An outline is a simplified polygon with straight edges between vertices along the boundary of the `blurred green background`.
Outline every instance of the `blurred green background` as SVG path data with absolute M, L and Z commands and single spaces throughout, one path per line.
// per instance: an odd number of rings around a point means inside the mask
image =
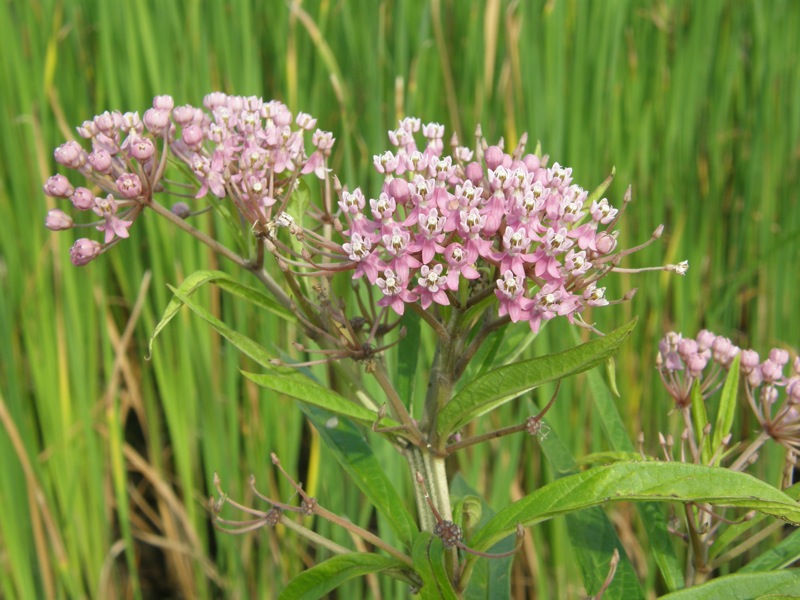
M 288 499 L 288 488 L 268 474 L 268 453 L 274 450 L 325 504 L 366 525 L 372 513 L 346 484 L 288 400 L 275 398 L 242 381 L 238 371 L 246 362 L 200 322 L 184 313 L 157 343 L 152 361 L 144 360 L 147 341 L 170 296 L 167 288 L 198 268 L 227 266 L 150 215 L 136 222 L 131 239 L 83 269 L 67 262 L 73 233 L 52 234 L 42 224 L 54 202 L 40 188 L 57 167 L 51 153 L 83 120 L 108 109 L 145 111 L 156 93 L 197 105 L 210 90 L 284 100 L 292 110 L 310 111 L 337 139 L 332 165 L 343 181 L 376 194 L 380 184 L 371 156 L 388 148 L 386 133 L 405 113 L 441 123 L 467 141 L 479 122 L 490 142 L 501 136 L 512 147 L 526 130 L 552 159 L 573 168 L 576 182 L 593 189 L 615 166 L 617 177 L 607 196 L 618 205 L 629 183 L 635 195 L 622 224 L 623 245 L 641 243 L 663 222 L 666 235 L 624 266 L 656 265 L 688 259 L 691 267 L 685 278 L 661 273 L 608 277 L 612 298 L 638 286 L 634 301 L 593 315 L 606 331 L 638 314 L 639 325 L 617 360 L 620 409 L 633 436 L 643 430 L 649 441 L 669 424 L 667 396 L 657 387 L 653 362 L 657 340 L 672 327 L 692 336 L 704 326 L 764 353 L 775 344 L 797 351 L 800 218 L 798 199 L 800 148 L 800 2 L 786 1 L 485 0 L 260 2 L 242 0 L 206 1 L 7 0 L 0 5 L 0 111 L 0 457 L 0 595 L 8 598 L 273 597 L 292 574 L 321 558 L 285 531 L 231 537 L 213 532 L 205 508 L 215 470 L 232 496 L 247 499 L 247 476 L 254 471 L 269 492 Z M 460 468 L 497 509 L 549 477 L 534 441 L 521 439 L 471 453 Z M 571 597 L 581 588 L 558 522 L 538 527 L 513 572 L 516 589 L 548 597 Z M 550 424 L 577 456 L 605 448 L 580 379 L 563 390 Z M 285 325 L 209 291 L 202 301 L 237 328 L 278 349 L 291 333 Z M 352 584 L 342 597 L 405 597 L 406 588 L 384 581 Z M 572 343 L 566 327 L 553 324 L 526 352 L 536 354 Z M 642 577 L 660 590 L 645 547 L 630 550 Z M 401 462 L 387 453 L 382 460 L 407 492 L 409 479 Z M 636 530 L 635 517 L 622 509 L 620 520 Z M 523 401 L 508 414 L 530 414 Z

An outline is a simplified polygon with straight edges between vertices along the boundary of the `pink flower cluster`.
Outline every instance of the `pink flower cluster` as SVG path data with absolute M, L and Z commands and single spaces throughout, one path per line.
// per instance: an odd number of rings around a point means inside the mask
M 479 138 L 477 150 L 458 145 L 454 139 L 452 155 L 444 155 L 444 128 L 437 123 L 421 124 L 419 119 L 405 118 L 389 136 L 394 149 L 374 157 L 375 168 L 386 177 L 379 198 L 367 200 L 360 189 L 341 192 L 339 204 L 347 223 L 343 251 L 354 264 L 354 278 L 364 277 L 384 294 L 379 303 L 403 315 L 405 304 L 419 301 L 424 309 L 432 304 L 447 305 L 458 295 L 460 287 L 469 284 L 477 295 L 481 284 L 491 286 L 499 302 L 498 316 L 508 315 L 512 321 L 527 321 L 536 333 L 542 322 L 561 315 L 572 319 L 587 307 L 609 304 L 596 282 L 612 268 L 612 254 L 617 245 L 615 226 L 619 213 L 604 198 L 590 201 L 587 191 L 572 182 L 572 170 L 557 164 L 547 167 L 547 158 L 524 152 L 522 144 L 510 155 L 499 145 L 489 146 Z M 420 130 L 427 142 L 420 149 L 416 140 Z
M 100 220 L 89 225 L 104 233 L 103 244 L 84 238 L 77 241 L 71 251 L 72 262 L 77 265 L 86 264 L 120 238 L 130 237 L 128 230 L 142 210 L 153 201 L 153 193 L 165 191 L 164 171 L 170 154 L 188 166 L 197 179 L 188 186 L 200 185 L 194 197 L 202 198 L 209 192 L 220 198 L 229 196 L 243 215 L 253 223 L 270 217 L 271 206 L 293 185 L 296 176 L 311 173 L 323 179 L 327 172 L 326 163 L 334 141 L 331 134 L 317 129 L 312 135 L 314 150 L 310 156 L 306 156 L 304 135 L 315 128 L 316 120 L 304 113 L 293 115 L 284 104 L 255 97 L 229 96 L 218 91 L 204 97 L 205 110 L 190 105 L 176 106 L 171 96 L 157 96 L 141 118 L 138 113 L 105 112 L 83 123 L 76 131 L 91 143 L 90 152 L 73 139 L 55 149 L 55 159 L 60 165 L 76 170 L 89 180 L 89 187 L 74 187 L 65 175 L 53 175 L 44 185 L 44 192 L 51 197 L 70 199 L 75 209 L 93 212 Z M 44 223 L 52 230 L 69 229 L 76 225 L 62 209 L 52 209 Z M 180 201 L 172 211 L 183 219 L 192 214 L 185 203 Z
M 738 348 L 729 339 L 702 329 L 695 338 L 683 338 L 680 333 L 670 332 L 660 341 L 657 364 L 663 383 L 679 407 L 687 406 L 691 401 L 691 391 L 695 382 L 699 382 L 704 399 L 721 386 L 720 375 L 729 369 L 735 357 L 740 354 L 739 370 L 745 382 L 745 391 L 750 405 L 762 425 L 772 433 L 789 434 L 800 448 L 800 357 L 795 357 L 790 368 L 791 374 L 787 377 L 784 371 L 790 360 L 790 354 L 783 348 L 773 348 L 763 361 L 755 350 Z M 785 402 L 779 405 L 780 388 L 785 390 Z

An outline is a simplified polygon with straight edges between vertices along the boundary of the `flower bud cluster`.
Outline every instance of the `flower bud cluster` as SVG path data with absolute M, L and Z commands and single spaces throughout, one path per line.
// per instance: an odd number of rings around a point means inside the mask
M 695 381 L 700 381 L 704 396 L 710 395 L 716 388 L 721 374 L 728 370 L 733 360 L 740 351 L 729 339 L 706 330 L 701 330 L 695 338 L 684 338 L 680 333 L 670 332 L 658 343 L 659 352 L 656 361 L 663 383 L 679 407 L 687 406 L 691 399 L 690 394 Z
M 627 252 L 616 253 L 619 211 L 604 198 L 591 199 L 587 191 L 573 182 L 572 170 L 557 163 L 547 167 L 547 157 L 524 152 L 524 142 L 510 155 L 500 145 L 488 146 L 477 131 L 477 149 L 460 146 L 454 138 L 452 155 L 444 155 L 443 126 L 433 123 L 422 125 L 419 119 L 405 118 L 389 136 L 394 149 L 374 157 L 375 168 L 386 177 L 379 198 L 368 200 L 359 189 L 341 192 L 339 204 L 347 223 L 343 250 L 355 268 L 354 278 L 364 277 L 384 294 L 379 303 L 402 314 L 407 303 L 419 302 L 425 309 L 433 303 L 447 306 L 465 284 L 475 297 L 489 289 L 499 300 L 499 316 L 508 315 L 511 321 L 527 321 L 535 333 L 543 321 L 562 315 L 571 320 L 588 307 L 606 305 L 605 288 L 596 285 Z M 420 148 L 416 142 L 420 130 L 427 142 Z
M 151 107 L 140 117 L 138 113 L 105 112 L 83 123 L 77 130 L 80 136 L 91 143 L 89 152 L 77 141 L 71 140 L 56 148 L 54 155 L 60 165 L 77 171 L 89 180 L 89 187 L 74 187 L 66 176 L 58 174 L 48 178 L 43 190 L 50 197 L 70 199 L 75 209 L 94 213 L 100 220 L 90 224 L 105 235 L 102 244 L 83 238 L 71 250 L 72 262 L 77 265 L 86 264 L 119 238 L 129 238 L 128 230 L 144 208 L 153 202 L 153 194 L 165 190 L 166 181 L 163 177 L 169 154 L 187 166 L 197 179 L 188 186 L 200 185 L 193 197 L 202 198 L 210 192 L 219 198 L 229 196 L 244 217 L 254 223 L 268 218 L 277 199 L 289 193 L 297 176 L 311 172 L 323 179 L 327 174 L 326 162 L 334 141 L 331 134 L 317 129 L 312 135 L 313 153 L 307 157 L 305 149 L 305 133 L 315 128 L 316 120 L 304 113 L 292 114 L 285 105 L 277 101 L 266 102 L 256 97 L 229 96 L 218 92 L 207 95 L 204 100 L 205 110 L 190 105 L 176 106 L 171 96 L 156 96 Z M 75 227 L 70 217 L 59 208 L 48 213 L 46 226 L 54 231 Z M 189 205 L 179 202 L 181 210 L 172 212 L 182 218 L 192 215 Z
M 739 368 L 748 403 L 765 431 L 779 442 L 800 448 L 800 357 L 796 357 L 791 362 L 789 352 L 782 348 L 772 348 L 763 360 L 754 349 L 739 349 L 728 339 L 703 329 L 694 339 L 682 337 L 680 333 L 670 332 L 660 341 L 657 364 L 663 383 L 680 408 L 689 405 L 692 386 L 698 380 L 704 399 L 719 388 L 721 374 L 728 370 L 736 355 L 740 355 Z

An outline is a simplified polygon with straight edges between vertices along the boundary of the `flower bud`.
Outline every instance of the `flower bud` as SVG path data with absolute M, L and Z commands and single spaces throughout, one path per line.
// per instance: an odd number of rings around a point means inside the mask
M 172 110 L 172 116 L 176 124 L 183 127 L 192 123 L 195 117 L 195 107 L 187 104 L 177 107 Z
M 79 238 L 74 244 L 70 250 L 70 259 L 74 266 L 82 266 L 87 264 L 99 255 L 102 249 L 102 245 L 97 241 L 86 238 Z
M 708 330 L 704 329 L 698 333 L 696 340 L 698 345 L 698 351 L 702 352 L 711 348 L 711 346 L 716 336 L 714 333 Z
M 54 157 L 58 163 L 69 168 L 78 169 L 86 163 L 86 153 L 77 141 L 71 140 L 59 146 L 54 150 Z
M 328 132 L 317 129 L 312 136 L 312 144 L 319 150 L 323 152 L 326 156 L 329 155 L 331 149 L 335 141 L 331 132 Z
M 697 353 L 699 349 L 697 343 L 694 339 L 686 338 L 680 340 L 677 347 L 678 352 L 683 360 L 685 361 L 692 355 Z
M 465 171 L 465 177 L 469 180 L 475 185 L 479 185 L 483 179 L 484 172 L 482 166 L 477 162 L 471 162 L 466 166 Z
M 398 204 L 403 204 L 407 203 L 410 197 L 410 192 L 408 184 L 404 179 L 399 178 L 395 178 L 388 184 L 388 196 L 394 199 Z
M 787 364 L 789 360 L 789 354 L 786 350 L 778 348 L 773 348 L 769 354 L 769 359 L 774 362 L 782 366 Z
M 72 228 L 73 224 L 72 218 L 65 212 L 59 209 L 51 209 L 47 214 L 45 222 L 45 226 L 52 231 L 58 231 Z
M 154 108 L 146 110 L 143 116 L 143 122 L 146 128 L 154 135 L 158 136 L 162 135 L 167 126 L 170 124 L 169 116 L 170 114 L 168 110 L 161 110 Z
M 97 172 L 103 174 L 108 174 L 111 172 L 112 164 L 112 158 L 109 152 L 102 148 L 97 148 L 87 156 L 87 160 L 90 166 Z
M 760 367 L 758 368 L 754 368 L 747 376 L 747 380 L 748 384 L 751 388 L 755 388 L 759 386 L 763 383 L 763 379 Z
M 129 147 L 129 152 L 132 157 L 141 163 L 149 161 L 155 153 L 155 147 L 152 141 L 148 138 L 140 137 L 132 142 Z
M 761 373 L 765 382 L 770 383 L 774 383 L 779 381 L 783 378 L 782 365 L 773 361 L 772 359 L 768 359 L 761 363 Z
M 171 212 L 180 218 L 185 219 L 191 216 L 191 210 L 188 204 L 184 202 L 178 202 L 173 204 L 171 208 Z
M 708 357 L 699 353 L 690 354 L 686 360 L 687 370 L 691 376 L 696 378 L 700 377 L 708 362 Z
M 538 170 L 541 166 L 541 161 L 539 157 L 534 154 L 528 154 L 523 157 L 523 161 L 527 168 L 529 173 L 532 173 Z
M 616 248 L 617 242 L 616 238 L 614 236 L 604 232 L 602 232 L 596 236 L 595 244 L 599 254 L 604 255 L 611 253 Z
M 503 164 L 504 156 L 503 150 L 498 146 L 494 145 L 487 148 L 484 154 L 484 159 L 488 170 L 494 170 Z
M 154 97 L 153 104 L 153 108 L 160 111 L 164 111 L 167 113 L 173 109 L 174 105 L 174 101 L 172 97 L 168 95 L 159 95 Z
M 770 405 L 775 403 L 778 398 L 778 391 L 776 387 L 772 385 L 768 385 L 763 387 L 762 386 L 760 397 L 761 402 L 766 405 Z
M 73 188 L 70 182 L 64 175 L 56 174 L 49 178 L 43 187 L 43 190 L 46 195 L 57 198 L 65 198 L 71 195 L 73 191 Z
M 142 183 L 137 175 L 130 173 L 123 173 L 116 181 L 116 186 L 121 196 L 127 199 L 133 199 L 140 195 L 142 191 Z
M 313 118 L 309 113 L 299 112 L 296 116 L 295 123 L 301 128 L 308 131 L 312 129 L 316 126 L 317 120 Z
M 90 139 L 94 137 L 98 132 L 97 128 L 92 120 L 85 120 L 82 125 L 76 128 L 76 130 L 81 137 L 85 139 Z
M 789 399 L 789 402 L 793 404 L 800 404 L 800 377 L 796 376 L 790 379 L 787 383 L 786 388 L 786 393 Z
M 190 148 L 194 150 L 198 150 L 204 139 L 203 129 L 197 125 L 190 125 L 183 128 L 182 137 L 183 142 Z
M 759 366 L 760 359 L 758 353 L 751 349 L 746 349 L 741 352 L 740 367 L 740 371 L 745 374 L 750 374 L 753 370 Z
M 113 137 L 115 126 L 115 121 L 112 115 L 107 110 L 105 112 L 94 117 L 93 122 L 98 131 L 110 137 Z
M 91 191 L 84 187 L 77 187 L 70 198 L 70 199 L 74 207 L 80 210 L 90 210 L 95 204 L 95 198 Z

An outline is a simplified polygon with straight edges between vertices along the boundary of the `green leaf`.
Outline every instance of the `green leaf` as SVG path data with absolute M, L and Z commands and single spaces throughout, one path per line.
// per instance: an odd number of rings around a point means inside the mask
M 786 538 L 776 545 L 772 547 L 743 567 L 738 573 L 747 573 L 764 571 L 783 568 L 794 563 L 800 559 L 800 529 L 793 532 Z
M 608 387 L 613 396 L 617 398 L 622 398 L 617 385 L 616 374 L 616 361 L 613 357 L 606 360 L 606 373 L 607 377 Z
M 613 580 L 603 596 L 605 600 L 625 600 L 644 599 L 644 594 L 640 582 L 611 521 L 600 507 L 595 506 L 586 510 L 566 515 L 566 522 L 569 540 L 572 547 L 584 586 L 590 595 L 599 590 L 608 574 L 611 559 L 615 548 L 619 552 L 620 560 Z M 561 441 L 555 431 L 551 431 L 547 437 L 540 442 L 548 462 L 556 474 L 571 473 L 576 468 L 575 461 L 567 447 Z
M 722 390 L 716 423 L 712 436 L 711 453 L 713 456 L 722 445 L 722 440 L 730 433 L 731 429 L 737 409 L 738 389 L 739 386 L 741 353 L 737 353 L 731 365 Z M 719 464 L 722 456 L 720 451 L 715 461 L 715 465 Z
M 795 594 L 787 597 L 796 597 L 800 588 L 800 569 L 786 569 L 788 570 L 763 572 L 748 574 L 737 574 L 720 577 L 706 583 L 662 596 L 660 600 L 717 600 L 721 598 L 728 600 L 749 600 L 766 596 Z
M 763 533 L 766 527 L 763 521 L 769 517 L 764 514 L 757 514 L 751 518 L 732 523 L 716 536 L 709 550 L 709 558 L 713 560 L 733 547 L 741 541 L 747 541 L 754 536 Z M 776 566 L 767 565 L 762 568 L 754 568 L 750 565 L 761 563 L 758 557 L 737 572 L 760 571 L 770 570 Z M 786 495 L 796 500 L 800 494 L 800 482 L 783 490 Z
M 444 567 L 444 550 L 441 540 L 435 537 L 429 532 L 421 532 L 414 541 L 412 555 L 415 570 L 422 580 L 423 584 L 419 592 L 423 600 L 457 600 L 457 596 L 452 587 Z
M 577 466 L 582 467 L 597 465 L 604 465 L 616 462 L 622 462 L 639 461 L 644 460 L 639 453 L 631 451 L 630 452 L 618 451 L 593 452 L 576 460 Z
M 477 550 L 483 550 L 516 531 L 517 523 L 528 526 L 556 516 L 615 501 L 640 501 L 697 502 L 756 510 L 800 525 L 800 505 L 781 491 L 749 475 L 722 468 L 680 463 L 632 462 L 596 467 L 581 473 L 556 480 L 500 511 L 469 543 Z
M 205 197 L 222 217 L 231 235 L 234 239 L 241 255 L 246 257 L 252 250 L 252 243 L 254 236 L 246 234 L 250 234 L 249 228 L 244 226 L 237 209 L 235 217 L 230 208 L 231 202 L 222 201 L 212 193 L 205 196 Z
M 636 507 L 649 539 L 651 551 L 669 591 L 684 587 L 683 567 L 676 554 L 663 512 L 655 502 L 639 502 Z M 619 411 L 599 373 L 591 370 L 586 375 L 594 404 L 596 416 L 612 449 L 617 452 L 634 454 L 635 447 L 628 434 Z
M 511 569 L 514 555 L 494 559 L 478 558 L 469 578 L 464 595 L 465 600 L 505 600 L 511 597 Z M 454 503 L 454 517 L 463 527 L 465 536 L 469 537 L 471 533 L 487 523 L 495 513 L 491 508 L 464 479 L 461 475 L 457 474 L 451 484 L 451 495 L 463 497 Z M 514 549 L 515 538 L 509 538 L 501 541 L 490 549 L 490 553 L 503 553 Z
M 398 361 L 396 382 L 398 394 L 407 407 L 413 406 L 412 396 L 414 392 L 414 382 L 416 378 L 420 344 L 420 316 L 413 311 L 406 311 L 402 319 L 402 325 L 405 329 L 405 336 L 400 342 L 398 350 Z
M 711 453 L 708 436 L 703 435 L 703 430 L 709 422 L 706 410 L 705 403 L 700 387 L 700 381 L 696 379 L 693 383 L 690 394 L 691 404 L 691 409 L 695 436 L 701 440 L 700 444 L 701 456 L 703 463 L 706 464 L 710 461 Z
M 614 166 L 609 176 L 594 190 L 590 193 L 585 202 L 588 207 L 592 202 L 600 200 L 603 195 L 606 191 L 612 182 L 615 176 L 616 171 Z
M 323 597 L 331 591 L 350 580 L 367 574 L 383 572 L 390 569 L 407 568 L 400 561 L 380 555 L 368 553 L 353 553 L 335 556 L 302 572 L 291 580 L 278 597 L 287 600 L 315 600 Z
M 437 432 L 440 439 L 446 439 L 453 433 L 474 419 L 531 390 L 545 383 L 563 378 L 587 370 L 604 361 L 614 354 L 636 324 L 635 319 L 605 336 L 580 345 L 562 352 L 515 363 L 495 369 L 474 379 L 463 387 L 440 412 L 437 425 Z
M 256 289 L 241 283 L 229 275 L 220 271 L 208 270 L 202 270 L 193 273 L 187 277 L 177 289 L 176 295 L 169 302 L 149 341 L 148 354 L 152 354 L 153 341 L 178 312 L 184 303 L 181 297 L 190 297 L 205 284 L 213 283 L 222 289 L 286 320 L 295 321 L 295 316 L 269 296 Z
M 190 298 L 171 286 L 167 286 L 180 301 L 208 323 L 219 333 L 229 341 L 239 350 L 262 366 L 267 367 L 271 365 L 270 361 L 274 358 L 265 348 L 250 338 L 230 328 L 204 308 L 194 302 Z
M 246 377 L 260 386 L 321 408 L 341 416 L 347 417 L 367 426 L 372 426 L 377 418 L 377 414 L 373 411 L 361 406 L 329 389 L 323 386 L 294 368 L 268 365 L 269 373 L 261 374 L 241 371 Z M 394 427 L 400 424 L 385 416 L 380 422 L 381 427 Z
M 309 418 L 324 442 L 371 503 L 384 518 L 406 547 L 410 547 L 419 530 L 413 517 L 408 511 L 404 502 L 388 478 L 361 432 L 347 419 L 339 419 L 335 422 L 330 421 L 331 414 L 317 407 L 301 403 L 301 409 Z

